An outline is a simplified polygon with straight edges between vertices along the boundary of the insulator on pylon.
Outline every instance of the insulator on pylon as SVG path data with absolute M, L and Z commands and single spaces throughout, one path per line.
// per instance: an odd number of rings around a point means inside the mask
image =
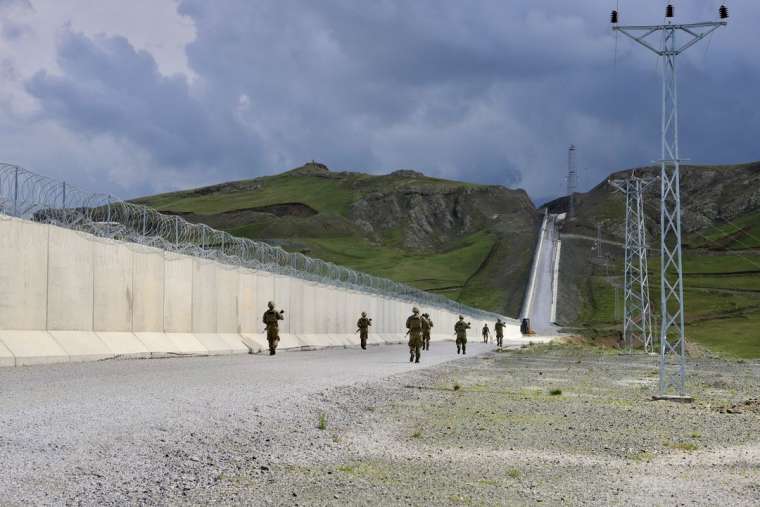
M 720 5 L 722 6 L 719 9 L 719 13 L 720 19 L 727 19 L 729 16 L 728 8 L 724 5 Z
M 611 14 L 611 23 L 613 24 L 617 24 L 618 22 L 618 12 L 617 10 L 613 10 Z
M 666 7 L 666 18 L 673 18 L 674 16 L 674 8 L 672 4 L 668 4 Z

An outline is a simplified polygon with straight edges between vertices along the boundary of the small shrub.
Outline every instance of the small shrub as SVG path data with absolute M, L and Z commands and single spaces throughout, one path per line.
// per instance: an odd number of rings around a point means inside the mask
M 562 394 L 562 390 L 560 389 L 553 389 L 549 391 L 549 394 L 552 396 L 558 396 Z
M 520 478 L 521 474 L 520 470 L 516 468 L 511 468 L 507 471 L 507 475 L 512 478 L 515 479 Z
M 461 386 L 457 383 L 456 382 L 453 386 L 453 390 L 456 391 L 460 390 L 461 388 Z
M 422 437 L 422 433 L 421 429 L 417 429 L 411 436 L 416 439 L 420 438 Z
M 319 419 L 318 425 L 318 429 L 322 430 L 326 430 L 327 426 L 327 418 L 326 414 L 322 413 L 321 412 Z
M 689 452 L 694 451 L 698 449 L 698 445 L 690 442 L 665 442 L 665 446 L 670 448 Z

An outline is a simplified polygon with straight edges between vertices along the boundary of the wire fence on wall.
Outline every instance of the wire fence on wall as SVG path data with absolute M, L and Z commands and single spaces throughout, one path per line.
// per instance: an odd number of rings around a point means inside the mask
M 318 283 L 336 286 L 416 303 L 420 305 L 441 308 L 484 320 L 494 320 L 503 316 L 464 305 L 439 295 L 429 293 L 401 283 L 367 274 L 295 252 L 288 252 L 282 248 L 246 238 L 241 238 L 202 224 L 191 223 L 179 216 L 163 214 L 150 207 L 121 200 L 110 195 L 87 192 L 65 182 L 39 175 L 15 165 L 0 163 L 0 213 L 16 217 L 76 230 L 111 239 L 145 245 L 182 254 L 205 258 L 228 264 L 290 276 Z

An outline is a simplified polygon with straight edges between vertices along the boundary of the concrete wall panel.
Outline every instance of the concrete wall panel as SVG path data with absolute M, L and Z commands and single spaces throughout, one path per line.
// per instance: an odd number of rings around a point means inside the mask
M 47 278 L 48 226 L 0 216 L 0 329 L 15 330 L 41 330 L 46 328 L 47 300 Z
M 111 358 L 115 356 L 113 352 L 98 336 L 95 332 L 89 331 L 60 331 L 52 330 L 50 333 L 57 343 L 62 347 L 69 357 L 69 361 L 75 362 L 101 360 Z
M 262 328 L 260 312 L 262 315 L 264 310 L 259 308 L 256 303 L 256 275 L 254 271 L 241 268 L 239 272 L 238 291 L 238 319 L 239 323 L 238 332 L 259 334 Z
M 14 331 L 6 331 L 0 331 L 0 341 L 14 356 L 16 366 L 68 362 L 70 357 L 65 351 L 53 338 L 47 331 L 34 330 Z
M 47 329 L 52 330 L 93 330 L 93 239 L 85 234 L 51 226 L 49 230 L 48 261 L 48 310 Z
M 231 334 L 238 333 L 238 307 L 239 285 L 239 271 L 237 267 L 222 265 L 216 265 L 216 292 L 217 314 L 216 333 Z
M 193 279 L 194 275 L 193 268 L 193 258 L 186 256 L 167 252 L 164 261 L 164 295 L 163 328 L 157 330 L 162 330 L 168 333 L 190 333 L 193 329 L 193 294 L 194 290 Z
M 153 248 L 133 246 L 133 304 L 132 327 L 133 332 L 163 332 L 164 328 L 164 252 Z
M 192 313 L 192 328 L 194 333 L 215 333 L 217 330 L 217 265 L 212 261 L 201 259 L 193 259 Z
M 135 358 L 141 358 L 148 357 L 150 353 L 143 343 L 131 332 L 107 332 L 99 331 L 95 332 L 102 342 L 117 356 L 121 356 Z
M 131 331 L 132 325 L 132 306 L 133 302 L 132 275 L 132 250 L 126 244 L 100 239 L 93 239 L 93 272 L 94 294 L 94 331 L 125 332 Z
M 10 350 L 0 341 L 0 367 L 10 367 L 15 366 L 15 358 Z

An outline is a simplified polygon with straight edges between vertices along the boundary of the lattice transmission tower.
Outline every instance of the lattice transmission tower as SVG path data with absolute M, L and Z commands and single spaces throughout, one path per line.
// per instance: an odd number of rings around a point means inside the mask
M 569 197 L 568 219 L 571 219 L 575 217 L 575 194 L 577 190 L 577 180 L 576 157 L 576 149 L 574 145 L 571 145 L 568 150 L 568 163 L 567 186 L 567 193 Z
M 644 207 L 644 192 L 655 180 L 651 178 L 641 178 L 633 174 L 630 178 L 619 180 L 611 180 L 610 184 L 625 194 L 626 209 L 625 230 L 625 251 L 623 299 L 624 306 L 623 321 L 623 337 L 625 349 L 629 352 L 640 345 L 647 352 L 653 352 L 653 324 L 648 271 L 648 251 Z
M 645 26 L 619 26 L 619 13 L 613 10 L 611 18 L 613 28 L 662 58 L 661 159 L 661 212 L 660 216 L 661 304 L 659 394 L 657 398 L 674 399 L 689 399 L 685 391 L 685 367 L 684 304 L 682 264 L 680 177 L 680 159 L 678 132 L 677 58 L 681 54 L 719 28 L 727 24 L 728 10 L 724 5 L 719 8 L 719 21 L 682 24 L 673 24 L 674 10 L 672 3 L 666 6 L 666 24 Z

